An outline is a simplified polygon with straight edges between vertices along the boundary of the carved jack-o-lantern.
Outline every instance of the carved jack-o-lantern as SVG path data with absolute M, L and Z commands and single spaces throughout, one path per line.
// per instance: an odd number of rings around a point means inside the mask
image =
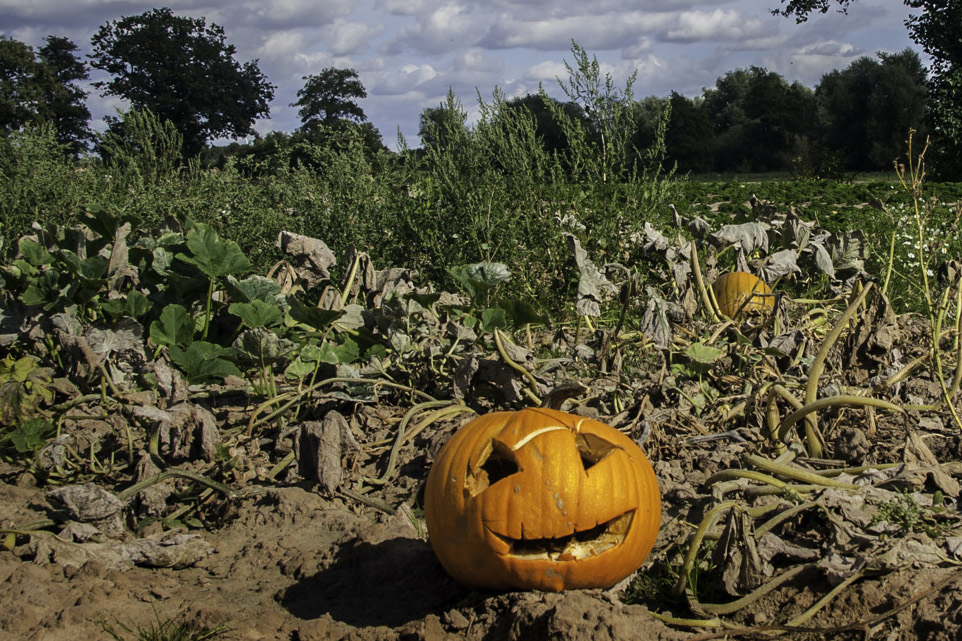
M 429 473 L 425 494 L 425 514 L 432 547 L 445 569 L 458 581 L 470 587 L 493 589 L 535 589 L 558 591 L 568 588 L 609 587 L 636 570 L 652 550 L 660 525 L 660 494 L 655 475 L 645 455 L 631 439 L 611 427 L 597 421 L 549 409 L 535 408 L 514 412 L 497 412 L 479 417 L 460 429 L 440 451 Z

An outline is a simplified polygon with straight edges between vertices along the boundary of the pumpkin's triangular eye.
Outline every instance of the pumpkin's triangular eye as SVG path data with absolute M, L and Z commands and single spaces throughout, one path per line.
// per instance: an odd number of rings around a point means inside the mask
M 476 496 L 491 485 L 520 471 L 514 452 L 509 447 L 497 441 L 493 441 L 482 454 L 479 463 L 474 471 L 468 469 L 465 482 L 465 492 L 471 496 Z
M 498 441 L 492 441 L 492 451 L 484 462 L 480 465 L 480 469 L 484 471 L 487 475 L 489 485 L 493 484 L 500 480 L 516 473 L 520 470 L 513 451 Z
M 578 433 L 575 438 L 577 448 L 585 470 L 588 470 L 606 457 L 617 447 L 601 438 L 591 434 Z

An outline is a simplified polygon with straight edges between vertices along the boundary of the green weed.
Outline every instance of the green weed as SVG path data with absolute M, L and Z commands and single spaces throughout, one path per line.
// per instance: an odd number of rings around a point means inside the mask
M 118 622 L 111 623 L 106 621 L 101 622 L 102 630 L 116 641 L 208 641 L 224 634 L 231 629 L 225 624 L 220 624 L 212 628 L 201 625 L 194 621 L 187 618 L 186 613 L 168 618 L 162 619 L 155 611 L 155 622 L 143 627 L 131 628 Z

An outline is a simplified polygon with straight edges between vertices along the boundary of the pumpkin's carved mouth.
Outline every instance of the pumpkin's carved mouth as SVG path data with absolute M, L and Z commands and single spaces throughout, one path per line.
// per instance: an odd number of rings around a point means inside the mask
M 627 536 L 634 514 L 634 509 L 592 528 L 561 537 L 533 539 L 515 539 L 491 532 L 509 546 L 506 556 L 527 560 L 571 561 L 586 559 L 600 554 L 621 544 Z

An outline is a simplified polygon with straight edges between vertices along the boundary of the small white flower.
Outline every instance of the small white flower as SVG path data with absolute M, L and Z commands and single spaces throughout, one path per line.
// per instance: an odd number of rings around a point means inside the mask
M 930 277 L 934 276 L 934 272 L 930 269 L 927 269 L 926 272 L 929 277 Z
M 910 258 L 915 258 L 915 253 L 911 252 L 908 252 L 907 255 Z

